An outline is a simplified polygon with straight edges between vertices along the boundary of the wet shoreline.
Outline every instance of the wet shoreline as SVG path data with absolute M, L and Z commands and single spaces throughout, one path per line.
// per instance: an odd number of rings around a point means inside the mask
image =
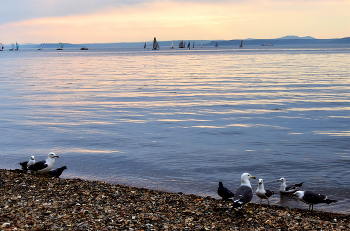
M 350 229 L 350 215 L 316 211 L 310 211 L 302 209 L 293 209 L 272 205 L 250 203 L 241 210 L 231 210 L 229 203 L 209 197 L 202 197 L 194 195 L 187 195 L 180 193 L 171 193 L 102 182 L 77 179 L 48 178 L 47 182 L 43 180 L 41 176 L 19 172 L 14 170 L 0 170 L 0 191 L 1 195 L 0 210 L 0 225 L 3 230 L 55 230 L 65 230 L 69 229 L 80 230 L 253 230 L 312 230 L 331 229 L 345 230 Z

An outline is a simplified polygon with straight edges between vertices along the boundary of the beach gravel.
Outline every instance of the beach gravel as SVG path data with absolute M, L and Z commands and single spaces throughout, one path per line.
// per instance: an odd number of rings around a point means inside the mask
M 180 193 L 171 193 L 102 182 L 77 179 L 68 179 L 48 178 L 47 182 L 39 175 L 30 174 L 12 170 L 0 170 L 0 230 L 148 230 L 285 230 L 350 230 L 350 215 L 281 207 L 274 205 L 263 205 L 250 203 L 239 210 L 229 208 L 231 203 L 208 197 L 201 197 L 194 195 L 187 195 Z

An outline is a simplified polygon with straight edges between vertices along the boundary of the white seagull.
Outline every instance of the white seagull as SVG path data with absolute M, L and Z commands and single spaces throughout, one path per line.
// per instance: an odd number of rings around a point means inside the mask
M 281 193 L 293 193 L 299 190 L 299 186 L 300 188 L 304 182 L 298 184 L 288 185 L 286 183 L 286 179 L 283 177 L 277 180 L 281 182 L 281 183 L 279 191 Z
M 34 163 L 35 165 L 35 160 L 34 156 L 31 156 L 29 161 L 20 162 L 19 164 L 21 165 L 23 170 L 27 170 L 29 166 L 33 165 Z
M 251 186 L 249 179 L 250 178 L 256 179 L 256 178 L 248 173 L 243 173 L 241 176 L 241 184 L 237 189 L 234 196 L 232 209 L 233 208 L 240 208 L 245 204 L 251 201 L 253 194 Z
M 272 191 L 268 189 L 264 189 L 264 186 L 263 179 L 259 179 L 259 182 L 258 187 L 256 191 L 256 195 L 260 198 L 260 203 L 262 203 L 262 199 L 267 199 L 269 205 L 269 197 L 270 197 L 275 194 L 274 191 Z
M 30 166 L 28 166 L 28 170 L 30 170 L 39 173 L 46 173 L 50 171 L 53 167 L 55 162 L 55 157 L 60 158 L 55 153 L 51 152 L 48 154 L 48 158 L 44 161 L 39 161 L 34 164 Z
M 329 204 L 333 202 L 337 202 L 337 200 L 333 200 L 329 199 L 328 198 L 327 196 L 310 191 L 297 191 L 292 195 L 296 195 L 302 201 L 307 204 L 309 204 L 309 210 L 313 210 L 313 206 L 314 204 L 325 203 Z

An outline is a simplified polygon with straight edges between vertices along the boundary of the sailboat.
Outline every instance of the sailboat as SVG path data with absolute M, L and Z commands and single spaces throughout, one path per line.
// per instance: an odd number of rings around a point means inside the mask
M 185 42 L 182 40 L 179 44 L 179 48 L 185 48 Z
M 187 46 L 187 48 L 191 49 L 190 48 L 190 41 Z
M 174 49 L 174 40 L 173 40 L 171 45 L 170 48 L 170 49 Z
M 3 51 L 4 47 L 2 43 L 0 43 L 0 51 Z
M 38 49 L 38 50 L 42 50 L 43 49 L 43 45 L 41 43 L 40 46 Z
M 146 41 L 144 44 L 144 50 L 146 47 Z
M 154 37 L 153 45 L 152 50 L 156 50 L 160 49 L 158 42 L 156 41 L 156 37 Z
M 193 49 L 195 45 L 195 42 L 193 42 Z
M 15 46 L 14 45 L 12 42 L 11 49 L 10 47 L 9 51 L 13 51 Z
M 16 41 L 15 50 L 18 51 L 19 47 L 19 45 Z
M 63 43 L 59 42 L 59 47 L 55 50 L 63 50 Z
M 241 42 L 239 46 L 241 48 L 243 45 L 243 40 L 241 40 Z
M 202 42 L 200 47 L 201 49 L 202 47 Z
M 216 41 L 215 47 L 218 47 L 218 43 Z

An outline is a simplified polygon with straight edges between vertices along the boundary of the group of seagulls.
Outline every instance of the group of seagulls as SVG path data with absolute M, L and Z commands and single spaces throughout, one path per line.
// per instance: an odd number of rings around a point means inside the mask
M 241 176 L 241 185 L 237 189 L 235 193 L 224 187 L 222 182 L 219 182 L 219 186 L 217 192 L 220 197 L 224 200 L 233 202 L 232 208 L 241 208 L 245 204 L 249 203 L 253 197 L 253 191 L 250 182 L 250 178 L 257 179 L 248 173 L 243 173 Z M 313 210 L 313 205 L 315 204 L 324 203 L 329 204 L 333 202 L 337 202 L 337 200 L 333 200 L 329 199 L 324 195 L 310 191 L 300 191 L 299 189 L 303 184 L 304 182 L 296 184 L 291 184 L 287 185 L 286 179 L 282 177 L 283 178 L 278 179 L 281 183 L 279 190 L 281 195 L 293 195 L 297 196 L 299 200 L 309 205 L 309 210 Z M 260 203 L 262 203 L 263 198 L 267 200 L 269 205 L 269 198 L 276 193 L 275 192 L 264 188 L 263 179 L 259 179 L 258 187 L 256 191 L 256 195 L 260 198 Z
M 224 187 L 222 182 L 219 182 L 219 186 L 217 192 L 220 197 L 224 200 L 233 202 L 232 208 L 240 208 L 251 201 L 253 197 L 253 192 L 250 181 L 250 178 L 257 179 L 249 173 L 243 173 L 241 176 L 241 184 L 234 193 Z M 279 190 L 281 195 L 294 195 L 298 197 L 301 201 L 309 205 L 309 210 L 313 210 L 313 204 L 325 203 L 329 204 L 333 202 L 337 202 L 337 200 L 328 199 L 327 196 L 310 191 L 300 191 L 299 189 L 303 184 L 304 182 L 297 184 L 293 184 L 287 185 L 286 179 L 282 177 L 283 178 L 278 179 L 281 183 Z M 55 158 L 59 158 L 59 156 L 52 152 L 50 152 L 46 160 L 36 162 L 34 156 L 31 156 L 29 161 L 18 163 L 22 166 L 22 170 L 34 172 L 42 174 L 48 174 L 52 176 L 59 177 L 62 173 L 67 167 L 65 166 L 52 170 L 55 163 Z M 276 193 L 271 190 L 264 188 L 264 181 L 260 178 L 258 183 L 258 187 L 256 191 L 256 195 L 260 198 L 260 202 L 261 204 L 263 199 L 266 199 L 269 205 L 269 198 Z
M 47 159 L 45 160 L 40 161 L 36 162 L 34 156 L 31 156 L 29 161 L 20 162 L 19 164 L 22 166 L 22 170 L 27 171 L 35 172 L 41 174 L 47 174 L 51 176 L 59 177 L 62 173 L 67 167 L 65 166 L 52 170 L 55 162 L 55 158 L 59 158 L 60 157 L 53 152 L 50 152 Z M 43 177 L 45 180 L 44 176 Z

